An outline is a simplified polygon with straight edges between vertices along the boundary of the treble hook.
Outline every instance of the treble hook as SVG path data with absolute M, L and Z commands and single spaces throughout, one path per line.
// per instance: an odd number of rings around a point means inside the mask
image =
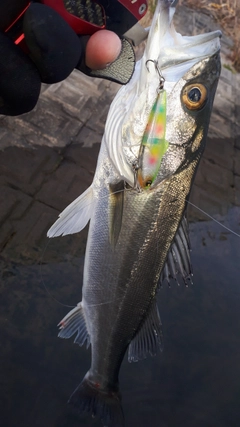
M 156 72 L 158 73 L 159 77 L 159 89 L 157 90 L 163 90 L 165 81 L 165 79 L 162 74 L 158 64 L 157 60 L 154 60 L 148 59 L 145 63 L 148 73 L 149 71 L 148 62 L 152 62 L 154 64 Z

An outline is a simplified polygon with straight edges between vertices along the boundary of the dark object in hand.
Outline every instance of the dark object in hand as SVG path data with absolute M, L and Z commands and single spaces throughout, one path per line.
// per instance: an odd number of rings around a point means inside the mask
M 18 31 L 18 22 L 15 23 L 15 29 L 11 28 L 7 33 L 0 33 L 0 114 L 13 115 L 17 115 L 25 113 L 33 109 L 38 99 L 42 82 L 49 83 L 55 83 L 65 79 L 72 71 L 79 61 L 82 53 L 81 42 L 76 34 L 57 12 L 47 6 L 33 2 L 28 8 L 24 14 L 20 19 L 20 33 Z M 23 28 L 26 37 L 20 40 L 21 47 L 13 43 L 12 37 L 17 38 L 22 32 Z
M 82 4 L 81 0 L 70 1 L 66 0 L 47 0 L 31 3 L 25 0 L 9 0 L 0 4 L 0 41 L 0 114 L 11 115 L 17 115 L 25 113 L 33 109 L 38 99 L 42 82 L 49 83 L 55 83 L 65 79 L 76 67 L 82 69 L 79 65 L 84 63 L 84 46 L 83 39 L 76 34 L 92 34 L 97 30 L 107 27 L 120 35 L 136 22 L 138 11 L 135 4 L 133 13 L 135 17 L 126 9 L 126 0 L 101 0 L 101 6 L 93 2 L 93 6 L 90 5 L 84 16 L 80 15 L 79 9 Z M 89 13 L 94 15 L 93 23 L 87 22 Z M 54 9 L 45 4 L 53 5 Z M 145 0 L 139 2 L 144 4 Z

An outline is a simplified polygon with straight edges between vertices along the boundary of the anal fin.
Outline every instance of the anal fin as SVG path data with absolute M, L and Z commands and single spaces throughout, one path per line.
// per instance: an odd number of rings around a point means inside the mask
M 73 341 L 81 346 L 86 342 L 87 348 L 89 347 L 90 341 L 90 336 L 88 332 L 84 315 L 84 311 L 81 302 L 76 307 L 69 312 L 58 324 L 60 331 L 58 337 L 67 339 L 77 333 L 76 337 Z
M 152 304 L 149 312 L 143 324 L 131 342 L 129 346 L 128 353 L 128 362 L 136 362 L 140 360 L 145 359 L 148 355 L 155 356 L 161 349 L 162 351 L 163 343 L 162 324 L 158 310 L 156 300 L 154 300 Z

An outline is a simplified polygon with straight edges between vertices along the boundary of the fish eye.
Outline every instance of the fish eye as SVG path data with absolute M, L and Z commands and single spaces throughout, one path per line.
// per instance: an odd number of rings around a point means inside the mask
M 187 96 L 188 96 L 188 100 L 191 102 L 192 102 L 196 103 L 200 101 L 201 97 L 201 92 L 199 88 L 197 87 L 192 88 L 188 93 Z
M 200 84 L 192 84 L 184 87 L 182 94 L 182 100 L 186 107 L 190 110 L 200 110 L 205 104 L 207 100 L 207 89 L 204 85 Z

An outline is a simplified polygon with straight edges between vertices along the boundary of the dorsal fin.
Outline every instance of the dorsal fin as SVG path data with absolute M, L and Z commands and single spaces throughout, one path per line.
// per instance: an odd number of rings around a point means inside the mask
M 171 246 L 163 269 L 161 273 L 159 283 L 161 287 L 165 279 L 170 285 L 170 279 L 175 279 L 179 285 L 180 284 L 178 279 L 182 278 L 186 286 L 192 283 L 192 270 L 190 256 L 190 245 L 187 220 L 185 214 L 180 224 Z
M 162 349 L 163 343 L 162 325 L 160 317 L 157 306 L 156 300 L 155 298 L 143 324 L 131 342 L 129 346 L 128 353 L 128 362 L 136 362 L 140 360 L 145 359 L 148 355 L 155 356 L 158 351 Z

